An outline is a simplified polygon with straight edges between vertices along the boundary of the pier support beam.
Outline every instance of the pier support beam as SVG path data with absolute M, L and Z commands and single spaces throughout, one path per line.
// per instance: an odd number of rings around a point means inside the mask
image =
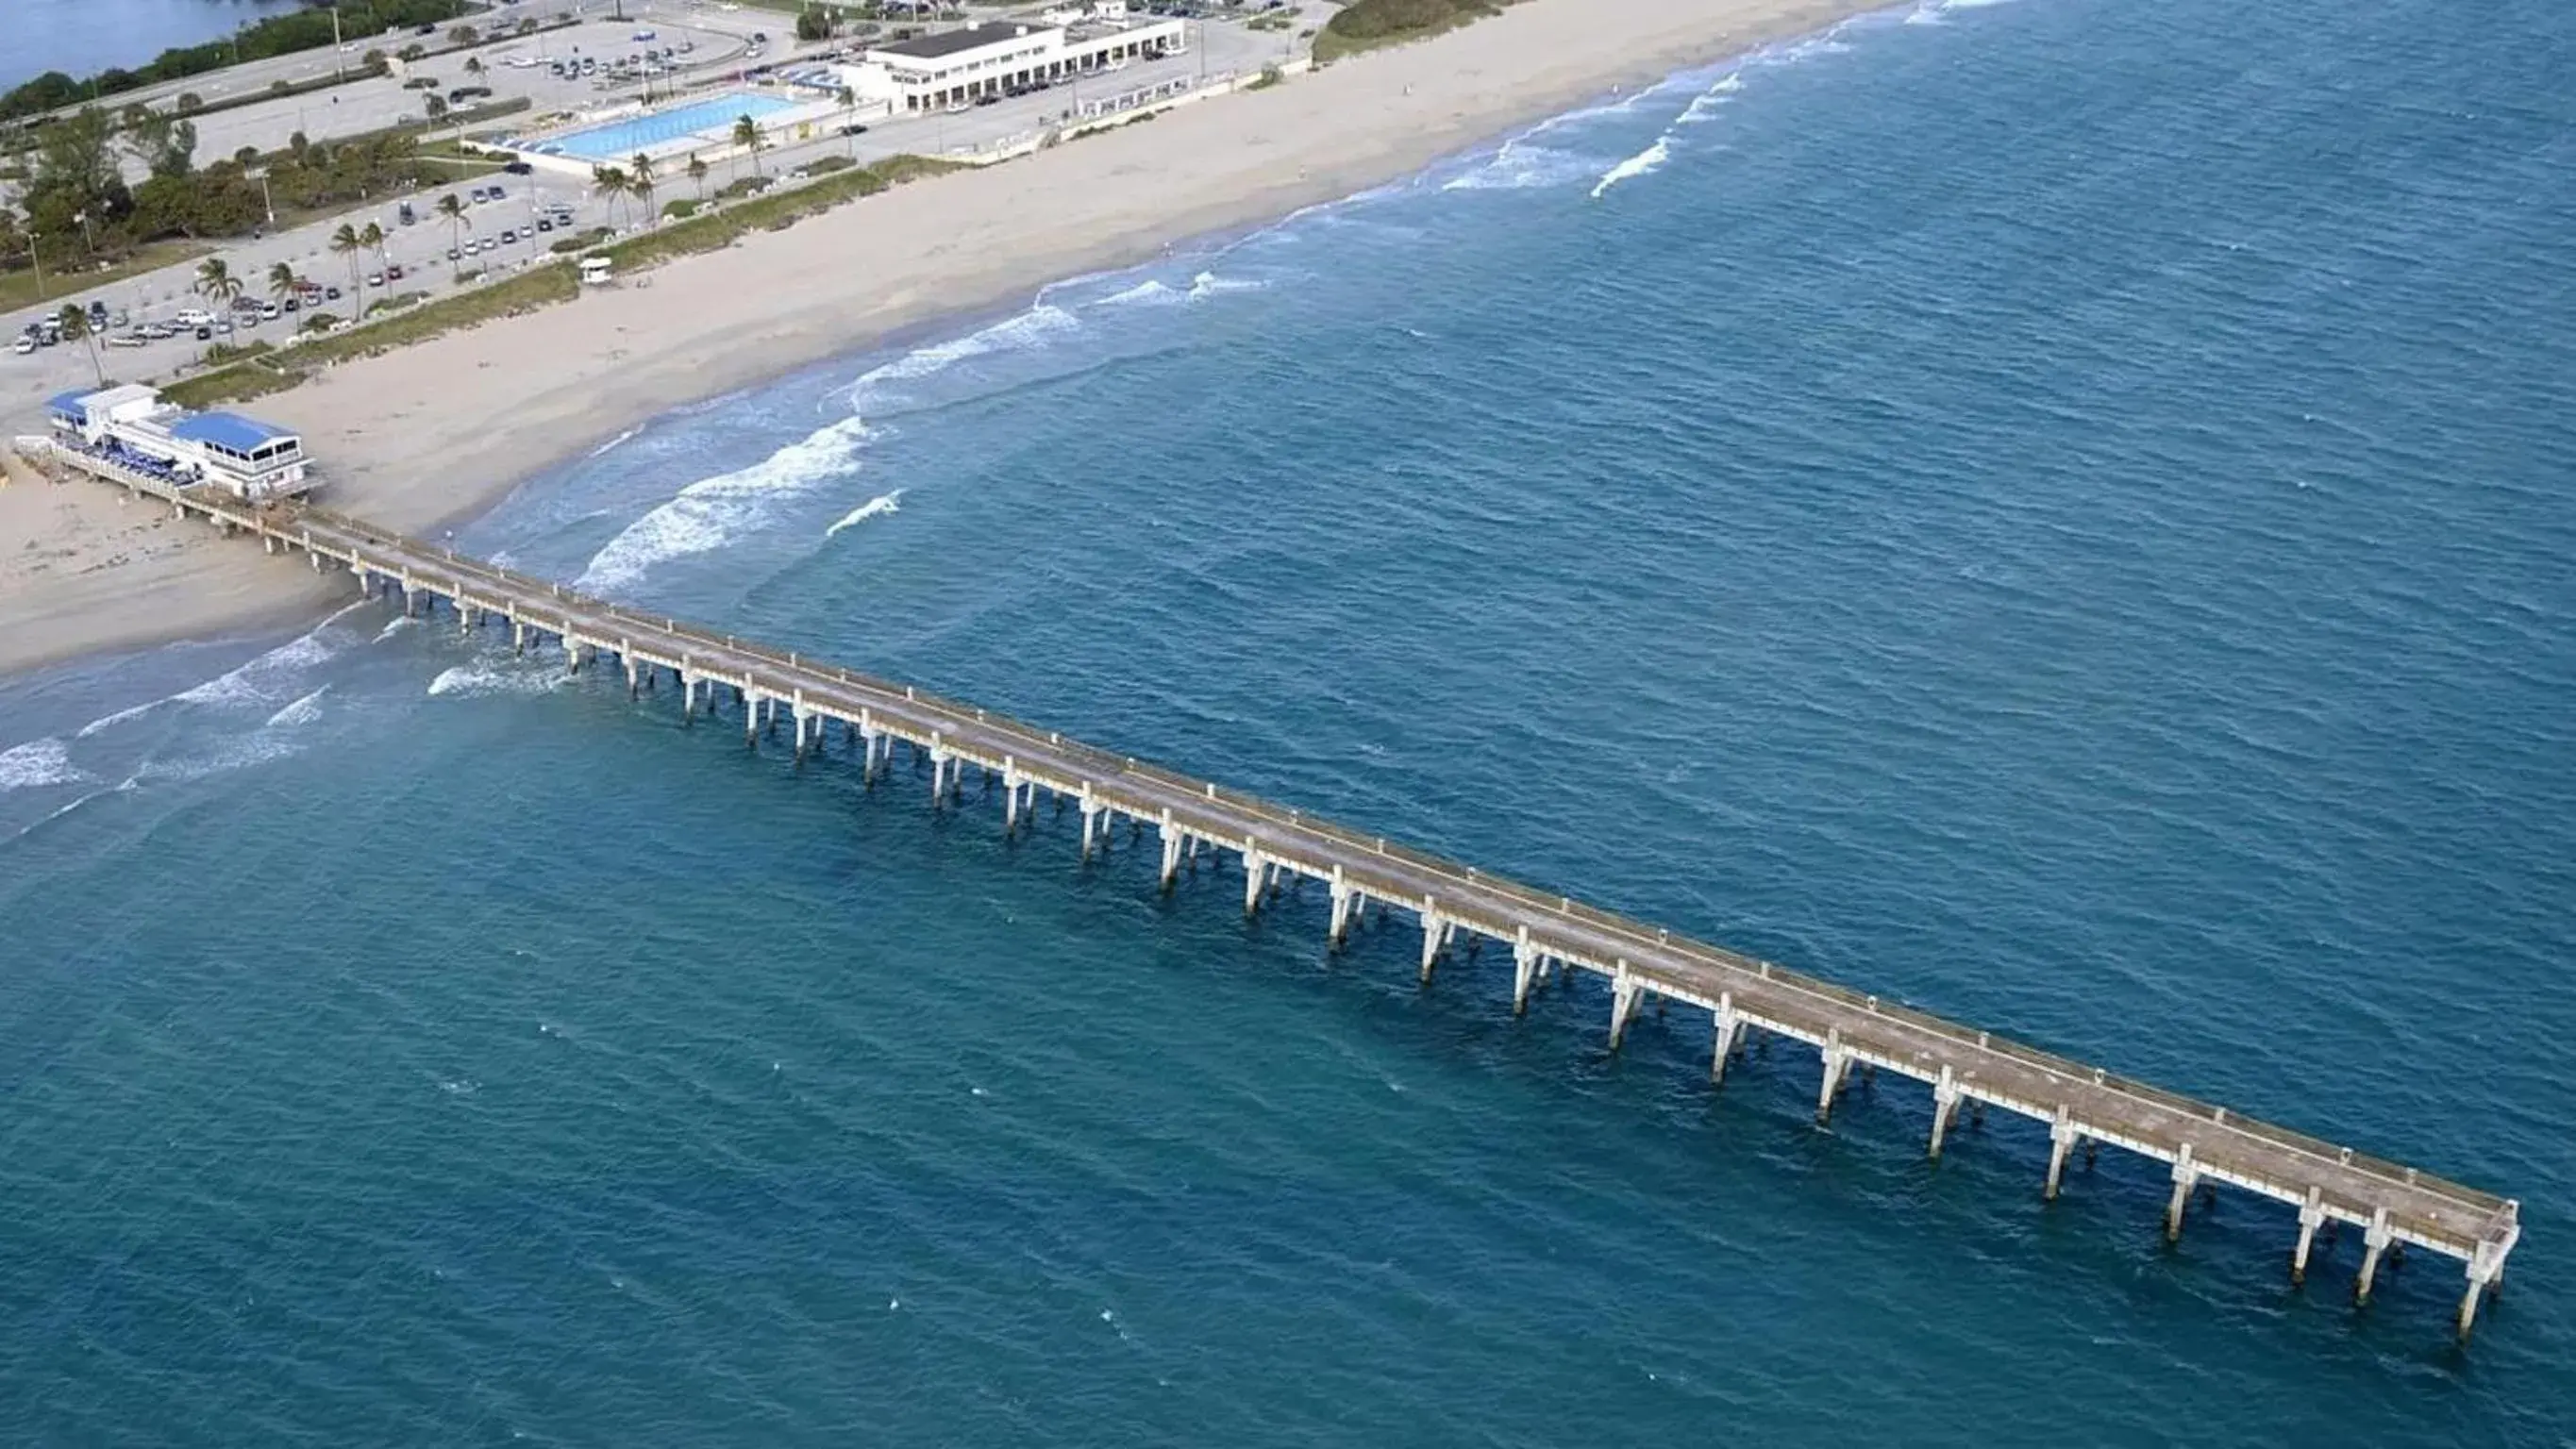
M 1952 1066 L 1944 1063 L 1934 1089 L 1934 1114 L 1929 1138 L 1928 1157 L 1936 1162 L 1941 1156 L 1944 1137 L 1961 1099 L 1961 1094 Z
M 2459 1337 L 2464 1343 L 2470 1335 L 2480 1303 L 2500 1276 L 2505 1247 L 2492 1238 L 2477 1243 L 2466 1268 L 2467 1286 L 2458 1310 L 2456 1328 Z
M 1021 799 L 1021 780 L 1016 768 L 1015 759 L 1006 757 L 1004 764 L 1003 779 L 1005 790 L 1005 809 L 1006 839 L 1016 834 L 1019 822 Z
M 1822 1049 L 1822 1075 L 1816 1116 L 1820 1126 L 1829 1123 L 1833 1104 L 1848 1070 L 1850 1059 L 1848 1051 L 1840 1043 L 1839 1028 L 1829 1028 L 1827 1041 Z
M 1422 936 L 1420 966 L 1420 982 L 1426 986 L 1432 981 L 1438 957 L 1446 945 L 1453 927 L 1440 916 L 1431 901 L 1426 899 L 1421 910 Z
M 1171 809 L 1165 808 L 1162 813 L 1158 827 L 1161 849 L 1159 888 L 1165 895 L 1174 890 L 1182 859 L 1186 833 L 1177 828 Z
M 1627 962 L 1623 960 L 1618 963 L 1612 984 L 1613 998 L 1609 1040 L 1610 1049 L 1615 1052 L 1621 1048 L 1625 1032 L 1639 1003 L 1641 986 Z
M 1513 1011 L 1516 1016 L 1525 1014 L 1528 996 L 1539 967 L 1541 952 L 1531 939 L 1526 924 L 1519 926 L 1514 944 L 1514 984 Z
M 935 811 L 944 804 L 947 794 L 948 775 L 952 765 L 952 759 L 945 747 L 934 743 L 930 752 L 932 801 Z
M 1328 888 L 1330 908 L 1328 934 L 1328 949 L 1337 954 L 1342 948 L 1347 935 L 1353 909 L 1354 894 L 1346 881 L 1343 865 L 1335 863 Z
M 764 702 L 762 697 L 756 694 L 746 693 L 742 696 L 746 749 L 756 751 L 760 724 L 760 715 Z
M 693 725 L 696 707 L 697 677 L 683 670 L 680 676 L 682 694 L 684 727 Z
M 2294 1286 L 2303 1284 L 2316 1231 L 2326 1220 L 2319 1187 L 2311 1186 L 2299 1213 L 2300 1230 L 2292 1257 L 2290 1278 Z
M 2044 1188 L 2044 1201 L 2055 1201 L 2059 1193 L 2066 1160 L 2079 1135 L 2067 1106 L 2061 1104 L 2051 1125 L 2051 1155 Z
M 1245 885 L 1244 914 L 1248 920 L 1257 915 L 1259 904 L 1268 882 L 1269 864 L 1257 847 L 1247 845 L 1244 855 Z
M 2383 1205 L 2375 1208 L 2365 1236 L 2365 1254 L 2355 1283 L 2355 1299 L 2357 1304 L 2365 1305 L 2369 1302 L 2382 1256 L 2394 1239 L 2389 1225 L 2387 1208 Z
M 1743 1024 L 1735 1010 L 1731 991 L 1721 992 L 1718 1005 L 1713 1014 L 1713 1043 L 1711 1061 L 1711 1081 L 1713 1086 L 1722 1085 L 1727 1067 L 1743 1030 Z
M 2179 1239 L 2189 1195 L 2198 1184 L 2199 1170 L 2194 1164 L 2191 1144 L 2184 1142 L 2172 1170 L 2173 1189 L 2165 1219 L 2165 1233 L 2168 1243 Z
M 1082 822 L 1081 861 L 1088 864 L 1093 854 L 1100 810 L 1092 797 L 1090 787 L 1086 782 L 1079 802 Z

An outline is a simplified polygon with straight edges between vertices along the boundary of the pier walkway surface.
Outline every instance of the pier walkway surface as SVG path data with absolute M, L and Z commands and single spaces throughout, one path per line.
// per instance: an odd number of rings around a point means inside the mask
M 2179 1235 L 2195 1189 L 2221 1182 L 2296 1206 L 2299 1223 L 2290 1274 L 2303 1280 L 2317 1233 L 2331 1220 L 2359 1226 L 2365 1243 L 2354 1295 L 2366 1303 L 2385 1253 L 2403 1243 L 2463 1260 L 2468 1278 L 2455 1323 L 2464 1337 L 2520 1235 L 2517 1203 L 2323 1141 L 1532 888 L 967 705 L 654 614 L 610 604 L 307 504 L 254 505 L 204 487 L 183 488 L 42 439 L 17 440 L 31 460 L 86 472 L 262 540 L 271 552 L 303 550 L 315 568 L 346 567 L 365 591 L 399 587 L 406 612 L 444 599 L 467 628 L 507 624 L 520 648 L 550 635 L 573 668 L 614 659 L 634 695 L 674 675 L 687 719 L 728 689 L 740 705 L 748 740 L 787 723 L 800 759 L 836 721 L 873 783 L 901 742 L 928 762 L 934 803 L 958 798 L 965 764 L 1002 784 L 1006 829 L 1019 829 L 1044 791 L 1081 811 L 1085 859 L 1108 826 L 1158 832 L 1163 889 L 1206 848 L 1234 854 L 1244 867 L 1243 910 L 1253 914 L 1297 876 L 1328 887 L 1334 946 L 1369 902 L 1409 912 L 1421 922 L 1424 981 L 1464 932 L 1512 950 L 1516 1012 L 1535 988 L 1573 969 L 1601 974 L 1610 984 L 1612 1047 L 1649 996 L 1711 1013 L 1711 1078 L 1720 1081 L 1755 1029 L 1814 1045 L 1821 1055 L 1816 1114 L 1825 1120 L 1856 1067 L 1881 1069 L 1929 1084 L 1935 1106 L 1927 1151 L 1936 1158 L 1961 1106 L 1999 1108 L 2045 1123 L 2052 1143 L 2042 1191 L 2054 1199 L 2071 1152 L 2108 1143 L 2171 1166 L 2165 1232 Z

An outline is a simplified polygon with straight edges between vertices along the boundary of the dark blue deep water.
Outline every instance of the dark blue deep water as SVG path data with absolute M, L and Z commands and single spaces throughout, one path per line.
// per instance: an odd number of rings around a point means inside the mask
M 1812 1055 L 1782 1048 L 1710 1092 L 1705 1018 L 1651 1020 L 1610 1059 L 1597 983 L 1510 1018 L 1506 962 L 1459 966 L 1417 991 L 1405 928 L 1328 963 L 1313 901 L 1244 925 L 1230 876 L 1157 901 L 1145 851 L 1084 873 L 1062 825 L 1005 846 L 996 811 L 933 819 L 917 781 L 873 795 L 536 659 L 363 603 L 298 637 L 189 646 L 0 685 L 0 1421 L 15 1444 L 742 1444 L 2526 1444 L 2576 1443 L 2576 1146 L 2570 1143 L 2576 884 L 2576 33 L 2561 2 L 2032 0 L 1883 15 L 1558 121 L 1375 194 L 671 417 L 530 485 L 459 541 L 588 586 L 941 689 L 2522 1198 L 2527 1238 L 2471 1350 L 2450 1344 L 2457 1265 L 2419 1255 L 2356 1315 L 2351 1237 L 2300 1293 L 2285 1283 L 2290 1213 L 2232 1195 L 2166 1249 L 2158 1171 L 2112 1156 L 2042 1208 L 2043 1133 L 1998 1119 L 1928 1168 L 1921 1089 L 1886 1082 L 1816 1130 Z

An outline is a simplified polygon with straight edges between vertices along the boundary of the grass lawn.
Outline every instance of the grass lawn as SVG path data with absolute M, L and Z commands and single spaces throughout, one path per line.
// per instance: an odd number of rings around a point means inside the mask
M 48 268 L 41 297 L 33 270 L 21 270 L 0 274 L 0 311 L 9 311 L 43 302 L 59 307 L 64 301 L 85 300 L 97 289 L 167 266 L 186 262 L 209 253 L 213 248 L 196 242 L 172 241 L 147 245 L 126 261 L 103 271 L 75 272 L 65 275 Z

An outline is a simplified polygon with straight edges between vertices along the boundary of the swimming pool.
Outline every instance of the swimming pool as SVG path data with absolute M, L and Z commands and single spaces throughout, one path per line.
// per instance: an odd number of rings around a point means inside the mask
M 713 97 L 683 106 L 571 132 L 545 141 L 532 148 L 542 153 L 564 155 L 600 162 L 616 161 L 689 137 L 704 135 L 713 142 L 726 139 L 736 121 L 747 114 L 756 120 L 798 106 L 795 101 L 741 91 Z

